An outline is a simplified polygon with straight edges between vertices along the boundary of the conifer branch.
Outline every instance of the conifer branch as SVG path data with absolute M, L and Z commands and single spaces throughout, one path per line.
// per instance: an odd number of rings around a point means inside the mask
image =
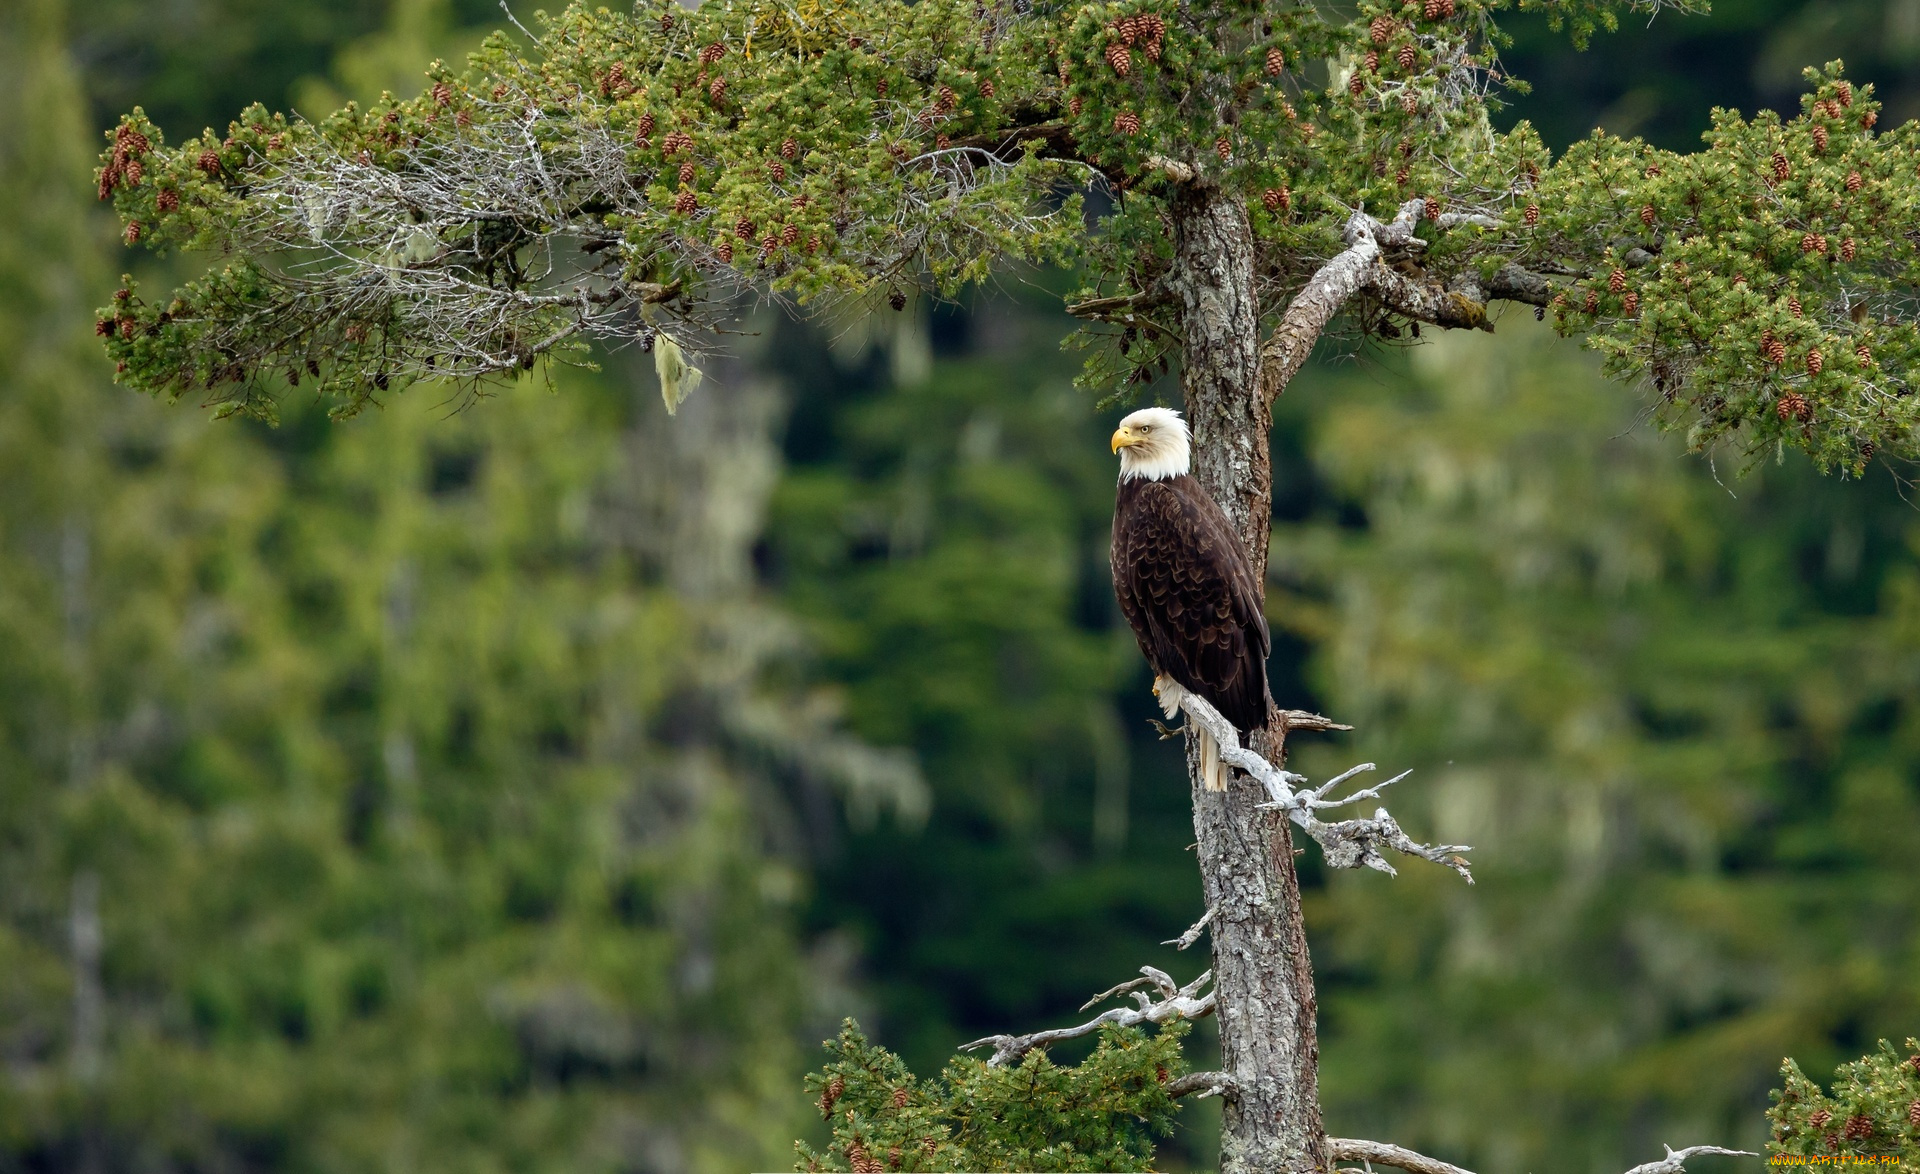
M 1211 990 L 1203 995 L 1198 993 L 1212 981 L 1211 969 L 1184 986 L 1177 986 L 1168 974 L 1151 966 L 1142 966 L 1143 978 L 1124 983 L 1092 998 L 1082 1010 L 1108 998 L 1131 991 L 1138 1007 L 1111 1009 L 1080 1025 L 1020 1035 L 1005 1034 L 990 1036 L 961 1045 L 964 1052 L 992 1045 L 993 1052 L 987 1063 L 995 1068 L 1011 1064 L 1032 1050 L 1091 1035 L 1108 1026 L 1128 1027 L 1202 1018 L 1215 1012 L 1215 995 Z M 1152 986 L 1160 995 L 1158 1002 L 1137 987 Z

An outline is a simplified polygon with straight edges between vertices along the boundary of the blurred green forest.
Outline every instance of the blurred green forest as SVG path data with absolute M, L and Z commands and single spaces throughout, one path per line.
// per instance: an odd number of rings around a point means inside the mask
M 699 1170 L 783 1168 L 791 1139 L 818 1127 L 799 1080 L 843 1014 L 928 1074 L 967 1038 L 1051 1024 L 1146 961 L 1189 979 L 1205 959 L 1161 946 L 1200 913 L 1180 755 L 1152 735 L 1146 671 L 1110 600 L 1111 418 L 1072 385 L 1054 274 L 1011 274 L 967 302 L 829 324 L 770 313 L 672 421 L 631 355 L 464 403 L 424 386 L 346 425 L 292 400 L 278 429 L 209 421 L 116 390 L 89 320 L 126 264 L 86 176 L 103 127 L 138 102 L 176 139 L 258 100 L 307 112 L 415 80 L 504 17 L 486 0 L 173 0 L 160 4 L 12 0 L 0 16 L 0 664 L 0 1171 Z M 1494 337 L 1330 348 L 1278 408 L 1272 599 L 1275 694 L 1360 727 L 1298 750 L 1315 773 L 1363 760 L 1415 770 L 1395 804 L 1407 826 L 1476 847 L 1475 888 L 1433 871 L 1333 876 L 1302 856 L 1321 995 L 1323 1088 L 1331 1130 L 1403 1143 L 1488 1173 L 1623 1170 L 1673 1141 L 1757 1145 L 1782 1054 L 1817 1074 L 1920 1022 L 1920 518 L 1898 470 L 1824 481 L 1796 460 L 1743 473 L 1647 427 L 1645 391 L 1603 384 L 1585 355 L 1514 312 Z M 1634 23 L 1580 55 L 1521 17 L 1507 64 L 1535 87 L 1511 107 L 1561 145 L 1597 124 L 1685 148 L 1715 106 L 1791 102 L 1800 67 L 1840 56 L 1904 118 L 1920 113 L 1920 0 L 1718 0 L 1713 16 Z M 1216 1106 L 1189 1107 L 1167 1166 L 1206 1167 Z

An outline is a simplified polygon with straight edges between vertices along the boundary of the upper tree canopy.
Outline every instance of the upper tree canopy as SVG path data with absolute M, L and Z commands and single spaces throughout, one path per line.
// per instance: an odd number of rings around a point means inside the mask
M 950 291 L 1007 258 L 1077 264 L 1087 283 L 1071 309 L 1099 325 L 1089 376 L 1103 384 L 1164 368 L 1179 350 L 1168 216 L 1183 193 L 1204 187 L 1238 196 L 1251 218 L 1260 313 L 1268 325 L 1356 234 L 1355 212 L 1398 213 L 1350 315 L 1357 328 L 1394 338 L 1403 322 L 1486 328 L 1489 300 L 1530 302 L 1662 392 L 1662 417 L 1702 445 L 1729 435 L 1756 456 L 1790 445 L 1856 474 L 1877 449 L 1913 452 L 1920 342 L 1910 308 L 1920 279 L 1914 127 L 1878 133 L 1872 89 L 1814 69 L 1798 117 L 1717 115 L 1705 151 L 1684 156 L 1597 132 L 1554 161 L 1527 123 L 1500 134 L 1487 117 L 1502 82 L 1493 17 L 1509 0 L 1411 0 L 1329 9 L 1274 0 L 1150 0 L 1038 6 L 989 0 L 810 0 L 805 5 L 641 3 L 626 15 L 574 5 L 529 40 L 498 34 L 460 72 L 435 64 L 425 94 L 347 108 L 316 124 L 255 109 L 172 150 L 137 109 L 114 134 L 98 180 L 135 241 L 221 253 L 213 271 L 158 303 L 121 291 L 99 324 L 127 382 L 168 396 L 205 392 L 225 410 L 269 414 L 280 382 L 313 381 L 347 413 L 414 378 L 475 381 L 609 338 L 697 350 L 749 294 L 898 299 L 916 283 Z M 1594 0 L 1519 0 L 1585 36 L 1628 5 Z M 1085 191 L 1111 199 L 1112 213 L 1093 218 L 1080 202 Z

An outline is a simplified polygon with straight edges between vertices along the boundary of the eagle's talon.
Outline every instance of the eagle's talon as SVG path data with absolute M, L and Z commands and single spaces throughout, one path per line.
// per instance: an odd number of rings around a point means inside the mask
M 1148 720 L 1158 733 L 1159 740 L 1169 740 L 1182 735 L 1186 729 L 1186 725 L 1170 728 L 1159 719 L 1149 718 Z

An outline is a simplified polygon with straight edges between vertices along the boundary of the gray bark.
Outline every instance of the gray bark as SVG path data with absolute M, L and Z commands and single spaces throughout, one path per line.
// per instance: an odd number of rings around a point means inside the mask
M 1211 929 L 1222 1066 L 1231 1088 L 1224 1096 L 1221 1174 L 1316 1174 L 1329 1168 L 1317 1092 L 1316 1003 L 1289 830 L 1283 815 L 1258 809 L 1267 796 L 1258 783 L 1237 774 L 1224 794 L 1203 789 L 1197 739 L 1189 734 L 1188 755 L 1197 846 L 1206 905 L 1215 910 Z M 1252 564 L 1264 581 L 1271 518 L 1270 413 L 1261 383 L 1253 241 L 1246 211 L 1240 201 L 1205 186 L 1190 185 L 1173 203 L 1175 255 L 1171 284 L 1179 300 L 1185 347 L 1183 382 L 1186 412 L 1194 434 L 1194 473 L 1238 528 Z M 1279 721 L 1257 749 L 1277 764 L 1284 748 L 1284 727 Z

